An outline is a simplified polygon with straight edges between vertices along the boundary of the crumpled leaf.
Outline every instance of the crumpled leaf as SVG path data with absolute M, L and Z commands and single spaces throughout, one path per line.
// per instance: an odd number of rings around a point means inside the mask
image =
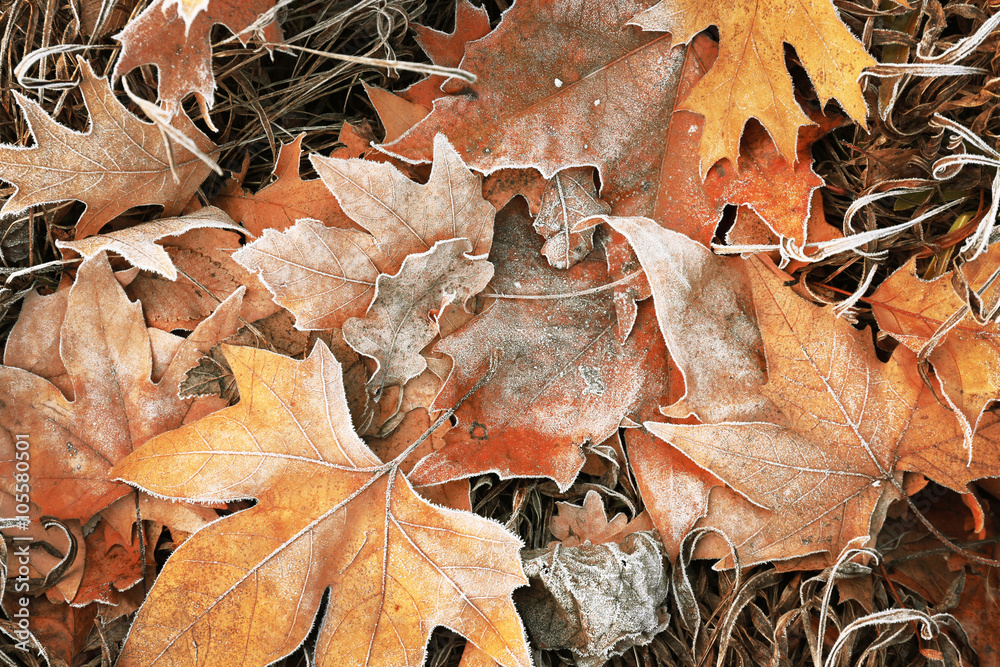
M 81 76 L 80 89 L 90 115 L 90 127 L 86 133 L 77 133 L 57 123 L 36 103 L 14 91 L 15 98 L 30 126 L 37 145 L 29 148 L 0 144 L 0 177 L 16 186 L 16 191 L 0 209 L 0 215 L 15 214 L 37 204 L 73 200 L 83 201 L 87 206 L 76 226 L 76 239 L 96 234 L 105 224 L 132 207 L 151 204 L 163 205 L 165 218 L 178 215 L 211 169 L 182 146 L 172 146 L 174 170 L 172 174 L 167 148 L 156 125 L 139 120 L 117 101 L 106 79 L 98 79 L 87 61 L 78 58 Z M 210 153 L 217 148 L 184 113 L 178 113 L 171 122 L 177 130 L 192 140 L 201 152 Z
M 381 249 L 398 263 L 408 255 L 429 250 L 436 241 L 465 237 L 471 242 L 474 255 L 488 254 L 491 245 L 495 209 L 482 198 L 480 178 L 468 170 L 443 133 L 433 138 L 434 158 L 430 179 L 426 185 L 416 184 L 391 165 L 363 160 L 348 160 L 310 156 L 314 168 L 337 198 L 346 214 L 375 237 Z
M 744 564 L 829 552 L 835 556 L 848 546 L 863 546 L 880 525 L 888 499 L 898 497 L 899 456 L 910 447 L 932 441 L 938 432 L 955 428 L 955 419 L 941 405 L 931 419 L 919 417 L 924 387 L 912 363 L 912 353 L 901 347 L 886 365 L 877 360 L 869 333 L 857 330 L 833 314 L 798 297 L 757 258 L 747 262 L 768 363 L 769 381 L 760 391 L 779 407 L 789 426 L 763 422 L 730 422 L 718 424 L 686 425 L 645 422 L 646 429 L 674 445 L 701 466 L 719 476 L 760 511 L 760 521 L 747 521 L 732 510 L 709 515 L 708 522 L 733 537 Z
M 610 206 L 598 198 L 592 168 L 571 168 L 559 172 L 550 180 L 543 193 L 540 210 L 534 221 L 534 229 L 546 239 L 542 252 L 554 268 L 567 269 L 581 261 L 593 248 L 593 227 L 588 227 L 580 231 L 573 231 L 574 227 L 584 224 L 593 217 L 610 214 Z
M 213 203 L 241 224 L 255 236 L 260 237 L 267 228 L 283 232 L 301 218 L 315 219 L 328 226 L 350 227 L 351 223 L 342 212 L 336 199 L 319 179 L 303 180 L 300 175 L 301 144 L 306 133 L 301 133 L 292 142 L 282 145 L 272 173 L 274 181 L 252 194 L 242 188 L 242 175 L 229 180 L 221 191 L 213 199 Z
M 244 229 L 234 224 L 231 218 L 222 211 L 213 207 L 207 207 L 190 214 L 174 218 L 163 218 L 121 230 L 70 242 L 56 241 L 57 247 L 73 250 L 89 259 L 104 250 L 119 254 L 134 267 L 161 275 L 169 280 L 177 280 L 177 270 L 165 249 L 154 242 L 167 237 L 178 236 L 194 229 L 210 227 L 244 233 Z
M 538 251 L 540 243 L 521 202 L 515 201 L 498 215 L 497 236 L 490 258 L 496 269 L 491 286 L 504 296 L 477 317 L 436 345 L 433 351 L 453 357 L 455 364 L 433 407 L 439 409 L 452 407 L 480 379 L 495 353 L 503 356 L 492 379 L 467 399 L 455 414 L 459 424 L 445 436 L 445 446 L 421 461 L 409 476 L 417 484 L 432 484 L 494 471 L 502 477 L 541 476 L 552 478 L 563 490 L 570 485 L 585 461 L 581 445 L 602 442 L 616 430 L 623 416 L 647 397 L 657 400 L 667 392 L 661 371 L 668 364 L 666 350 L 649 303 L 640 304 L 634 331 L 622 345 L 614 336 L 617 319 L 612 289 L 594 290 L 609 282 L 605 261 L 597 252 L 567 271 L 550 268 Z
M 795 101 L 791 77 L 785 66 L 784 43 L 793 46 L 816 90 L 822 105 L 834 97 L 856 122 L 865 127 L 867 109 L 858 81 L 863 70 L 877 63 L 840 20 L 832 3 L 827 0 L 792 2 L 788 0 L 754 0 L 736 4 L 699 2 L 694 0 L 663 0 L 655 6 L 639 13 L 629 22 L 646 30 L 671 32 L 675 43 L 687 43 L 697 34 L 711 25 L 717 26 L 720 34 L 720 54 L 716 64 L 683 101 L 683 107 L 705 116 L 706 124 L 700 150 L 702 174 L 720 159 L 726 158 L 736 165 L 741 135 L 748 120 L 755 118 L 763 124 L 786 160 L 791 164 L 796 158 L 796 139 L 799 128 L 811 123 Z
M 363 318 L 348 319 L 343 326 L 343 337 L 356 351 L 378 361 L 378 367 L 368 384 L 369 391 L 378 397 L 385 386 L 404 384 L 424 371 L 428 364 L 419 352 L 439 334 L 437 319 L 448 304 L 466 307 L 468 299 L 482 291 L 493 276 L 493 267 L 484 256 L 474 257 L 468 254 L 472 248 L 468 239 L 455 239 L 447 241 L 439 241 L 427 252 L 407 256 L 397 275 L 380 275 L 377 280 L 375 297 Z
M 190 659 L 195 649 L 204 665 L 230 665 L 232 645 L 239 645 L 243 664 L 265 665 L 294 651 L 310 631 L 325 590 L 331 591 L 314 649 L 316 665 L 422 665 L 428 637 L 436 624 L 456 629 L 506 667 L 530 665 L 524 634 L 511 600 L 511 591 L 525 582 L 517 555 L 518 540 L 495 523 L 469 513 L 432 506 L 418 497 L 395 463 L 382 464 L 352 430 L 338 363 L 326 347 L 318 343 L 309 358 L 301 362 L 260 350 L 226 347 L 224 351 L 240 386 L 241 400 L 237 405 L 157 438 L 113 469 L 116 476 L 157 494 L 200 501 L 257 498 L 257 505 L 216 522 L 192 536 L 170 558 L 139 613 L 117 664 L 147 667 Z
M 40 377 L 16 368 L 0 366 L 0 490 L 14 492 L 14 434 L 29 434 L 32 451 L 32 499 L 42 514 L 85 521 L 130 490 L 107 477 L 111 466 L 153 435 L 178 427 L 197 404 L 177 397 L 179 382 L 201 353 L 235 330 L 242 291 L 226 300 L 215 313 L 182 342 L 160 382 L 151 382 L 150 344 L 140 305 L 129 301 L 111 271 L 105 256 L 101 254 L 82 263 L 70 292 L 61 331 L 60 353 L 74 390 L 74 400 L 69 402 L 55 386 Z
M 652 532 L 640 532 L 627 536 L 620 546 L 616 543 L 550 548 L 525 552 L 522 557 L 532 586 L 515 594 L 519 609 L 534 640 L 541 649 L 570 649 L 580 667 L 601 667 L 614 655 L 620 655 L 630 648 L 647 644 L 668 625 L 669 615 L 665 604 L 669 589 L 664 551 Z
M 246 45 L 251 35 L 248 29 L 262 14 L 275 6 L 275 0 L 204 0 L 192 7 L 187 0 L 156 0 L 140 14 L 129 22 L 123 31 L 114 36 L 123 46 L 111 77 L 115 80 L 136 67 L 151 64 L 157 67 L 159 101 L 170 112 L 179 111 L 181 100 L 192 91 L 210 108 L 213 104 L 216 84 L 212 70 L 210 33 L 215 24 L 223 24 L 234 33 L 241 44 Z M 270 51 L 281 42 L 281 31 L 275 19 L 254 31 Z

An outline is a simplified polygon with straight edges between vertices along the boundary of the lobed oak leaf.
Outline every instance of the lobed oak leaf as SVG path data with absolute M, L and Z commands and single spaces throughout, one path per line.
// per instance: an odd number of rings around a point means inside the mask
M 413 182 L 391 165 L 361 160 L 348 160 L 310 156 L 314 168 L 337 198 L 346 214 L 374 236 L 380 246 L 394 261 L 401 262 L 407 255 L 429 250 L 436 241 L 457 238 L 468 238 L 474 255 L 488 254 L 491 245 L 495 209 L 482 198 L 481 179 L 470 171 L 443 133 L 433 138 L 434 156 L 430 178 L 426 186 Z
M 83 521 L 129 492 L 128 487 L 111 481 L 107 474 L 112 465 L 153 435 L 180 426 L 196 403 L 178 398 L 178 384 L 200 353 L 235 331 L 242 290 L 220 305 L 216 312 L 180 344 L 161 379 L 153 383 L 150 341 L 139 304 L 129 301 L 111 271 L 105 256 L 100 254 L 82 263 L 69 294 L 60 334 L 60 355 L 74 393 L 72 402 L 48 381 L 18 368 L 0 367 L 0 470 L 4 475 L 0 490 L 13 492 L 15 459 L 15 434 L 28 434 L 32 450 L 32 498 L 42 514 Z
M 248 270 L 259 273 L 261 280 L 274 296 L 275 302 L 295 314 L 296 328 L 304 330 L 339 329 L 347 319 L 364 315 L 375 294 L 376 281 L 380 273 L 392 273 L 399 267 L 399 263 L 381 251 L 374 236 L 355 230 L 326 227 L 312 220 L 301 220 L 284 233 L 265 229 L 263 237 L 234 253 L 233 259 Z
M 377 361 L 379 366 L 368 382 L 368 390 L 375 396 L 381 396 L 383 387 L 403 384 L 419 375 L 428 367 L 420 351 L 434 340 L 439 333 L 438 318 L 447 305 L 452 304 L 466 308 L 468 299 L 485 289 L 493 275 L 493 267 L 484 256 L 474 257 L 468 254 L 472 248 L 467 238 L 437 242 L 428 252 L 408 255 L 397 275 L 378 275 L 374 299 L 363 318 L 352 318 L 343 323 L 343 337 L 356 351 Z
M 300 175 L 301 144 L 306 133 L 301 133 L 292 142 L 282 145 L 272 173 L 274 181 L 252 195 L 241 187 L 242 177 L 230 179 L 212 202 L 235 220 L 239 222 L 255 236 L 260 237 L 267 228 L 283 232 L 301 218 L 315 219 L 328 226 L 351 227 L 352 223 L 346 218 L 337 201 L 319 179 L 303 180 Z
M 646 422 L 647 429 L 680 449 L 695 462 L 723 479 L 758 510 L 758 522 L 733 522 L 733 511 L 708 516 L 715 526 L 733 535 L 744 563 L 793 558 L 819 552 L 840 553 L 846 546 L 863 546 L 878 529 L 888 500 L 897 496 L 901 474 L 900 457 L 907 449 L 955 426 L 944 407 L 935 419 L 919 419 L 923 387 L 907 359 L 895 355 L 884 365 L 876 358 L 869 334 L 857 330 L 828 311 L 800 299 L 757 258 L 747 264 L 753 287 L 754 301 L 767 356 L 769 380 L 760 392 L 779 407 L 789 426 L 757 421 L 686 425 Z
M 137 66 L 152 64 L 158 68 L 158 96 L 161 104 L 171 113 L 178 112 L 183 98 L 190 92 L 196 93 L 200 103 L 213 106 L 216 83 L 212 70 L 210 33 L 215 24 L 222 24 L 234 33 L 241 44 L 247 45 L 251 27 L 270 51 L 281 42 L 281 31 L 275 18 L 260 27 L 255 27 L 259 17 L 275 6 L 275 0 L 203 0 L 197 5 L 190 4 L 188 0 L 156 0 L 114 37 L 123 45 L 111 78 L 116 80 Z
M 666 391 L 664 375 L 668 356 L 649 304 L 640 304 L 634 330 L 623 344 L 614 337 L 617 319 L 612 290 L 599 288 L 609 282 L 605 259 L 595 254 L 566 271 L 550 268 L 539 252 L 540 243 L 522 202 L 514 201 L 498 215 L 497 236 L 490 258 L 496 269 L 491 286 L 502 295 L 490 308 L 436 345 L 434 351 L 453 357 L 455 364 L 433 407 L 450 407 L 476 383 L 496 350 L 504 360 L 490 381 L 461 405 L 455 415 L 459 424 L 445 436 L 445 446 L 418 463 L 409 477 L 416 484 L 433 484 L 494 471 L 502 477 L 542 476 L 554 479 L 562 490 L 569 486 L 586 461 L 580 447 L 586 442 L 601 443 L 616 430 L 623 416 L 648 397 L 657 401 Z
M 331 592 L 316 640 L 316 665 L 421 665 L 432 627 L 443 624 L 461 633 L 504 666 L 531 665 L 524 635 L 511 598 L 511 590 L 526 583 L 517 553 L 520 542 L 498 524 L 469 513 L 437 507 L 419 498 L 395 461 L 383 465 L 352 430 L 341 378 L 341 366 L 326 347 L 319 343 L 305 361 L 296 361 L 260 350 L 226 347 L 224 351 L 238 381 L 242 399 L 237 405 L 155 439 L 115 467 L 114 475 L 156 494 L 199 501 L 257 498 L 257 505 L 203 528 L 177 549 L 157 579 L 135 621 L 118 664 L 148 666 L 197 660 L 204 665 L 230 665 L 232 645 L 240 646 L 243 665 L 266 665 L 292 652 L 309 634 L 326 589 Z
M 139 120 L 117 101 L 107 80 L 97 78 L 87 61 L 78 58 L 81 75 L 80 89 L 90 115 L 90 127 L 86 133 L 79 133 L 58 124 L 36 103 L 15 92 L 15 96 L 37 143 L 31 148 L 0 145 L 0 171 L 2 178 L 15 186 L 16 191 L 0 209 L 0 215 L 14 214 L 39 204 L 72 200 L 82 201 L 87 206 L 76 225 L 76 239 L 96 234 L 105 224 L 132 207 L 151 204 L 164 206 L 164 217 L 177 216 L 211 169 L 182 146 L 167 147 L 154 124 Z M 171 121 L 176 129 L 193 140 L 201 152 L 210 153 L 217 147 L 181 112 Z
M 648 31 L 670 32 L 677 43 L 686 43 L 711 25 L 717 26 L 720 34 L 720 58 L 711 70 L 682 101 L 683 107 L 704 116 L 706 124 L 700 150 L 702 174 L 723 157 L 736 165 L 741 137 L 748 121 L 755 117 L 765 127 L 786 160 L 792 164 L 796 159 L 796 142 L 799 129 L 811 123 L 795 100 L 791 76 L 785 66 L 784 43 L 794 47 L 817 92 L 821 105 L 834 97 L 856 122 L 865 127 L 867 109 L 858 81 L 864 69 L 877 63 L 843 24 L 830 0 L 794 2 L 787 0 L 751 0 L 737 4 L 705 3 L 688 0 L 662 0 L 658 5 L 638 13 L 630 23 Z
M 952 272 L 929 282 L 921 280 L 917 275 L 916 260 L 912 259 L 886 279 L 868 299 L 880 328 L 889 333 L 915 352 L 921 352 L 925 345 L 933 345 L 927 358 L 932 364 L 947 397 L 974 431 L 986 406 L 1000 395 L 1000 344 L 997 339 L 1000 328 L 994 321 L 978 321 L 969 307 L 972 298 L 986 305 L 996 301 L 996 290 L 987 288 L 982 294 L 973 296 L 972 292 L 984 289 L 1000 265 L 1000 246 L 994 245 L 974 260 L 964 265 L 961 269 L 968 290 L 964 298 L 956 292 Z M 941 333 L 940 339 L 931 343 Z
M 136 268 L 158 274 L 169 280 L 176 280 L 178 276 L 176 268 L 166 250 L 154 242 L 165 238 L 178 236 L 194 229 L 210 227 L 244 233 L 244 229 L 238 226 L 222 211 L 213 207 L 207 207 L 190 214 L 173 218 L 163 218 L 124 229 L 70 242 L 56 241 L 57 247 L 72 250 L 87 258 L 91 258 L 104 251 L 117 253 Z

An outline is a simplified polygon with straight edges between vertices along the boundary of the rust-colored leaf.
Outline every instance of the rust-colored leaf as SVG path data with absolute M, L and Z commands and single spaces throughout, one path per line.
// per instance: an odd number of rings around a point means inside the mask
M 301 362 L 251 348 L 225 348 L 240 387 L 241 403 L 156 439 L 114 468 L 114 475 L 157 494 L 200 501 L 257 498 L 258 505 L 214 523 L 191 537 L 175 552 L 154 585 L 135 622 L 118 665 L 151 667 L 195 658 L 206 665 L 231 665 L 233 646 L 238 646 L 243 664 L 265 665 L 292 652 L 308 635 L 326 589 L 331 590 L 315 646 L 316 665 L 421 665 L 430 633 L 436 624 L 454 628 L 506 667 L 530 665 L 524 634 L 511 599 L 512 590 L 526 582 L 517 554 L 518 541 L 497 524 L 471 514 L 433 506 L 419 498 L 395 462 L 382 464 L 352 430 L 338 363 L 321 343 Z
M 368 383 L 368 390 L 376 396 L 381 395 L 383 387 L 404 384 L 424 371 L 428 364 L 419 352 L 439 334 L 437 318 L 450 303 L 465 309 L 468 299 L 482 291 L 493 276 L 493 266 L 482 256 L 470 256 L 471 244 L 466 238 L 446 241 L 439 241 L 427 252 L 407 256 L 397 274 L 379 276 L 376 283 L 376 295 L 364 317 L 348 319 L 343 326 L 343 337 L 356 351 L 378 361 L 378 368 Z
M 1000 326 L 993 321 L 978 320 L 970 306 L 970 298 L 983 303 L 987 310 L 996 300 L 996 288 L 991 288 L 974 297 L 973 292 L 983 290 L 1000 266 L 1000 246 L 993 245 L 981 255 L 961 268 L 968 290 L 963 298 L 956 291 L 952 272 L 927 283 L 917 276 L 916 260 L 912 259 L 883 282 L 868 300 L 881 329 L 890 333 L 915 352 L 920 352 L 925 345 L 932 344 L 928 358 L 940 379 L 947 397 L 974 429 L 977 425 L 985 407 L 1000 395 L 1000 344 L 997 339 Z M 931 343 L 936 334 L 943 334 L 935 343 Z
M 179 110 L 182 99 L 192 91 L 210 108 L 213 104 L 216 85 L 211 64 L 212 51 L 210 34 L 214 24 L 222 24 L 233 32 L 242 45 L 246 45 L 253 33 L 248 30 L 258 17 L 275 6 L 275 0 L 203 0 L 198 9 L 185 9 L 186 1 L 170 0 L 156 0 L 128 24 L 115 38 L 122 44 L 122 51 L 116 63 L 112 78 L 116 80 L 137 66 L 152 64 L 158 68 L 158 94 L 161 104 L 171 111 Z M 281 42 L 281 31 L 275 19 L 255 31 L 270 51 Z
M 736 165 L 743 128 L 752 117 L 758 119 L 773 138 L 783 156 L 791 163 L 796 160 L 796 142 L 799 128 L 811 123 L 795 100 L 791 78 L 785 66 L 784 44 L 793 45 L 818 94 L 821 105 L 834 97 L 854 120 L 864 127 L 867 110 L 858 81 L 864 68 L 877 64 L 840 20 L 830 0 L 794 2 L 787 0 L 749 0 L 735 4 L 698 2 L 694 0 L 662 0 L 659 4 L 638 14 L 631 22 L 645 30 L 670 32 L 677 43 L 686 43 L 711 25 L 717 26 L 720 34 L 720 53 L 718 62 L 682 102 L 684 108 L 697 112 L 707 119 L 700 152 L 702 174 L 723 157 Z
M 291 142 L 282 145 L 272 173 L 274 181 L 252 195 L 241 187 L 241 179 L 231 179 L 212 202 L 257 237 L 262 236 L 267 228 L 283 232 L 301 218 L 315 219 L 328 226 L 350 227 L 351 223 L 342 212 L 336 199 L 319 179 L 303 180 L 300 175 L 301 143 L 306 134 L 302 133 Z
M 87 205 L 76 226 L 76 239 L 96 234 L 103 225 L 132 207 L 150 204 L 163 205 L 165 217 L 178 215 L 209 172 L 209 167 L 181 146 L 173 146 L 173 172 L 164 139 L 154 124 L 141 121 L 117 101 L 107 80 L 97 78 L 87 61 L 78 58 L 81 74 L 80 89 L 90 115 L 90 127 L 86 133 L 77 133 L 57 123 L 36 103 L 15 92 L 15 97 L 31 128 L 36 145 L 29 148 L 0 144 L 0 177 L 16 186 L 16 191 L 0 209 L 0 215 L 13 214 L 39 204 L 72 200 L 82 201 Z M 171 121 L 177 130 L 191 139 L 202 152 L 211 153 L 216 147 L 182 112 Z
M 479 380 L 493 354 L 502 354 L 502 362 L 492 379 L 461 405 L 456 414 L 458 425 L 445 437 L 446 446 L 417 464 L 411 478 L 419 484 L 437 483 L 492 471 L 504 477 L 541 476 L 553 478 L 562 489 L 569 486 L 586 460 L 580 448 L 586 442 L 601 442 L 614 432 L 623 416 L 646 396 L 661 397 L 665 392 L 662 374 L 667 362 L 666 351 L 649 302 L 640 305 L 634 331 L 622 345 L 614 336 L 617 319 L 612 289 L 593 289 L 609 282 L 605 260 L 595 253 L 567 271 L 552 269 L 538 251 L 540 242 L 523 207 L 514 202 L 498 215 L 497 239 L 490 257 L 496 268 L 492 288 L 504 295 L 483 313 L 435 346 L 435 351 L 449 355 L 456 363 L 433 407 L 450 408 Z

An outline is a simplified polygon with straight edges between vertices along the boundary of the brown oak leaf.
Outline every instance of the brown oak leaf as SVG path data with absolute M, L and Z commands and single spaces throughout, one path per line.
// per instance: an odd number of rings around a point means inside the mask
M 431 505 L 417 495 L 395 461 L 383 464 L 353 431 L 341 380 L 341 365 L 320 342 L 304 362 L 256 349 L 226 347 L 225 353 L 240 386 L 240 404 L 159 437 L 115 467 L 114 475 L 159 495 L 200 501 L 257 498 L 257 505 L 203 528 L 177 549 L 157 579 L 135 621 L 118 663 L 121 667 L 152 666 L 188 660 L 196 652 L 204 665 L 230 665 L 232 646 L 239 645 L 243 664 L 267 664 L 294 651 L 310 631 L 327 588 L 330 592 L 314 648 L 316 665 L 422 665 L 429 636 L 435 625 L 448 625 L 507 667 L 530 665 L 524 632 L 511 600 L 512 590 L 526 583 L 518 556 L 519 541 L 498 524 L 472 514 Z
M 195 92 L 202 104 L 213 105 L 216 85 L 211 63 L 212 51 L 210 34 L 214 24 L 222 24 L 233 32 L 242 45 L 246 45 L 251 36 L 249 29 L 262 14 L 274 7 L 276 0 L 212 0 L 203 4 L 200 9 L 185 9 L 186 4 L 175 0 L 156 0 L 127 24 L 124 30 L 114 37 L 122 44 L 121 54 L 116 62 L 112 77 L 114 81 L 136 67 L 149 64 L 157 66 L 159 101 L 169 112 L 179 111 L 181 101 L 188 93 Z M 254 30 L 270 51 L 281 42 L 281 31 L 275 19 Z
M 42 513 L 64 519 L 89 520 L 95 513 L 129 492 L 129 487 L 112 481 L 107 475 L 112 465 L 153 435 L 180 426 L 195 406 L 195 401 L 178 399 L 178 384 L 200 354 L 235 331 L 242 290 L 223 303 L 216 312 L 181 343 L 161 380 L 151 381 L 152 363 L 149 337 L 139 304 L 129 301 L 111 271 L 105 256 L 100 254 L 82 264 L 69 294 L 60 336 L 60 355 L 73 388 L 74 401 L 68 400 L 52 383 L 18 368 L 0 367 L 0 491 L 13 492 L 15 460 L 15 435 L 27 433 L 32 449 L 32 499 Z
M 634 532 L 652 530 L 653 526 L 648 514 L 644 512 L 630 522 L 624 513 L 618 513 L 609 521 L 601 496 L 595 490 L 588 490 L 581 507 L 567 502 L 556 503 L 557 512 L 550 521 L 549 530 L 563 547 L 570 547 L 589 543 L 595 545 L 606 543 L 617 543 Z
M 455 414 L 459 424 L 445 436 L 445 446 L 421 461 L 410 475 L 415 484 L 432 484 L 493 471 L 504 477 L 546 476 L 565 490 L 586 461 L 580 447 L 586 442 L 601 443 L 616 430 L 623 416 L 648 395 L 657 400 L 667 391 L 663 385 L 668 356 L 649 302 L 640 304 L 634 330 L 623 344 L 614 335 L 617 319 L 612 290 L 593 289 L 609 282 L 605 260 L 596 252 L 569 270 L 552 269 L 538 251 L 541 241 L 534 232 L 522 201 L 515 200 L 498 215 L 497 236 L 490 258 L 496 268 L 492 288 L 503 295 L 490 308 L 436 345 L 434 351 L 453 357 L 455 364 L 433 407 L 437 409 L 452 407 L 480 378 L 497 350 L 503 358 L 493 378 L 464 402 Z
M 211 169 L 182 146 L 172 146 L 172 171 L 170 152 L 156 126 L 138 119 L 117 101 L 107 80 L 97 78 L 88 62 L 78 58 L 81 74 L 80 89 L 90 115 L 90 127 L 86 133 L 75 132 L 57 123 L 36 103 L 15 92 L 15 97 L 30 126 L 37 145 L 28 148 L 0 144 L 0 173 L 3 179 L 15 185 L 16 191 L 0 209 L 0 215 L 17 213 L 37 204 L 73 200 L 83 201 L 87 206 L 76 226 L 76 239 L 96 234 L 103 225 L 132 207 L 151 204 L 163 206 L 165 217 L 177 216 Z M 178 113 L 172 121 L 175 128 L 194 142 L 202 152 L 211 153 L 216 147 L 184 113 Z

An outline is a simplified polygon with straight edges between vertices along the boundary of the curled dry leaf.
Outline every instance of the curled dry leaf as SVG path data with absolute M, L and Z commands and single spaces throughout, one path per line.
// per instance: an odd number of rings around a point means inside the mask
M 779 407 L 789 426 L 757 421 L 686 425 L 646 422 L 647 429 L 680 449 L 695 462 L 719 476 L 755 507 L 756 521 L 741 520 L 739 511 L 709 512 L 708 522 L 733 537 L 744 564 L 829 552 L 835 556 L 848 546 L 863 546 L 880 526 L 888 500 L 898 497 L 901 457 L 914 448 L 956 433 L 955 419 L 943 406 L 931 404 L 912 362 L 912 353 L 900 347 L 886 365 L 877 360 L 869 334 L 857 330 L 828 311 L 801 299 L 756 258 L 747 264 L 768 362 L 769 380 L 759 391 Z
M 114 81 L 136 67 L 152 64 L 158 68 L 158 95 L 161 105 L 171 112 L 179 111 L 182 99 L 190 92 L 196 93 L 201 103 L 212 107 L 216 85 L 211 64 L 212 50 L 210 35 L 214 24 L 222 24 L 233 32 L 242 45 L 246 45 L 251 35 L 251 28 L 260 16 L 275 6 L 275 0 L 212 0 L 202 3 L 200 10 L 189 7 L 189 0 L 156 0 L 128 24 L 123 31 L 114 37 L 123 45 L 113 73 Z M 253 30 L 270 51 L 281 42 L 281 31 L 275 19 Z
M 348 319 L 343 326 L 343 337 L 356 351 L 378 361 L 378 367 L 368 384 L 369 391 L 378 397 L 384 387 L 404 384 L 424 371 L 428 365 L 420 353 L 439 333 L 437 318 L 448 304 L 466 307 L 468 299 L 485 289 L 493 275 L 493 267 L 484 256 L 472 257 L 469 253 L 472 244 L 466 239 L 454 239 L 447 241 L 438 241 L 428 252 L 408 255 L 397 274 L 391 276 L 383 274 L 377 278 L 375 297 L 363 318 Z
M 799 128 L 811 123 L 795 101 L 791 77 L 785 66 L 784 44 L 793 45 L 823 104 L 834 97 L 855 121 L 865 127 L 867 108 L 858 82 L 863 70 L 877 63 L 842 22 L 831 1 L 750 0 L 734 4 L 704 3 L 693 0 L 662 0 L 659 4 L 638 14 L 630 23 L 650 31 L 670 31 L 676 43 L 686 43 L 711 25 L 717 26 L 720 34 L 720 53 L 717 63 L 683 101 L 683 106 L 707 118 L 700 153 L 702 174 L 723 157 L 736 165 L 741 135 L 750 118 L 757 118 L 771 135 L 785 159 L 792 163 L 796 158 L 796 139 Z
M 194 534 L 170 558 L 139 613 L 117 664 L 147 667 L 187 660 L 196 651 L 204 665 L 230 665 L 232 645 L 239 645 L 243 664 L 265 665 L 294 651 L 311 631 L 325 590 L 331 590 L 315 644 L 316 665 L 422 665 L 429 636 L 435 625 L 445 625 L 463 634 L 502 665 L 527 667 L 531 662 L 511 596 L 512 590 L 526 582 L 517 553 L 520 542 L 498 524 L 472 514 L 433 506 L 419 498 L 395 463 L 382 464 L 353 431 L 341 380 L 341 366 L 323 344 L 317 344 L 308 360 L 296 361 L 260 350 L 227 347 L 224 351 L 240 386 L 241 401 L 237 405 L 157 438 L 113 469 L 116 476 L 157 494 L 200 501 L 257 498 L 255 507 L 227 517 Z
M 36 103 L 15 92 L 15 97 L 31 129 L 36 145 L 30 148 L 0 144 L 0 171 L 3 179 L 15 185 L 16 191 L 0 209 L 0 215 L 17 213 L 37 204 L 74 200 L 82 201 L 87 206 L 76 226 L 76 239 L 96 234 L 103 225 L 132 207 L 151 204 L 164 206 L 164 216 L 178 215 L 211 169 L 182 146 L 172 146 L 173 171 L 163 138 L 154 124 L 141 121 L 117 101 L 107 80 L 97 78 L 87 61 L 78 58 L 81 76 L 80 89 L 90 115 L 90 127 L 86 133 L 78 133 L 58 124 Z M 178 113 L 172 121 L 174 127 L 193 141 L 202 152 L 211 153 L 217 148 L 184 113 Z
M 666 392 L 662 371 L 668 364 L 666 350 L 649 303 L 640 304 L 634 331 L 623 345 L 614 336 L 617 319 L 612 289 L 600 287 L 610 283 L 604 258 L 595 253 L 566 272 L 549 267 L 539 252 L 540 242 L 521 203 L 514 201 L 498 215 L 497 239 L 490 257 L 496 268 L 492 287 L 503 294 L 490 308 L 436 345 L 434 350 L 454 358 L 454 366 L 433 407 L 438 409 L 452 406 L 479 380 L 494 353 L 502 354 L 501 365 L 491 380 L 463 403 L 455 414 L 459 424 L 445 436 L 445 446 L 421 461 L 410 475 L 415 484 L 432 484 L 494 471 L 502 477 L 541 476 L 552 478 L 563 490 L 570 485 L 585 461 L 581 448 L 585 442 L 602 442 L 616 430 L 623 416 L 649 396 L 658 401 Z
M 585 224 L 588 220 L 598 216 L 610 214 L 610 206 L 598 199 L 592 168 L 570 168 L 557 173 L 548 183 L 542 197 L 540 210 L 534 221 L 534 229 L 547 240 L 541 249 L 552 267 L 567 269 L 579 262 L 593 250 L 593 227 L 587 227 L 581 231 L 573 231 L 576 226 Z
M 177 280 L 177 270 L 165 249 L 154 242 L 167 237 L 178 236 L 194 229 L 210 227 L 245 233 L 244 229 L 238 226 L 222 211 L 213 207 L 207 207 L 190 214 L 174 218 L 166 218 L 144 223 L 125 229 L 70 242 L 56 241 L 58 247 L 72 250 L 89 259 L 103 251 L 114 252 L 126 259 L 132 266 L 161 275 L 169 280 Z
M 428 251 L 437 241 L 455 238 L 468 238 L 474 255 L 488 254 L 491 245 L 495 210 L 482 196 L 481 179 L 470 171 L 442 133 L 433 138 L 434 158 L 430 178 L 426 185 L 416 184 L 391 165 L 363 160 L 348 160 L 310 156 L 313 166 L 336 197 L 347 215 L 373 235 L 382 249 L 399 264 L 408 254 Z
M 670 409 L 670 416 L 684 417 L 692 413 L 705 422 L 755 418 L 768 410 L 768 400 L 758 392 L 767 377 L 761 333 L 756 320 L 743 259 L 718 257 L 682 234 L 662 227 L 651 219 L 614 217 L 606 220 L 612 227 L 626 236 L 638 255 L 652 288 L 658 322 L 673 359 L 682 372 L 687 390 L 684 397 Z
M 282 144 L 272 174 L 274 181 L 253 195 L 242 188 L 242 176 L 237 176 L 229 180 L 221 191 L 213 198 L 212 202 L 241 224 L 255 236 L 260 237 L 267 228 L 283 232 L 301 218 L 315 219 L 328 226 L 351 227 L 352 223 L 343 213 L 336 199 L 319 179 L 303 180 L 300 175 L 301 144 L 306 133 L 301 133 L 289 144 Z

